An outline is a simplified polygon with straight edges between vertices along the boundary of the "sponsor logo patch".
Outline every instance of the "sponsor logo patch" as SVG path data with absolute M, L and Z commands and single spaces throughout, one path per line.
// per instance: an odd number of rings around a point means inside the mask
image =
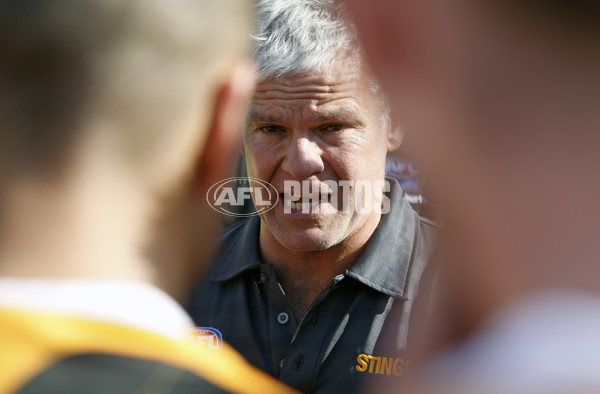
M 195 327 L 190 334 L 190 341 L 203 347 L 210 350 L 220 350 L 223 345 L 223 340 L 222 335 L 220 331 L 214 328 L 210 327 Z
M 357 355 L 357 362 L 354 368 L 359 372 L 392 376 L 404 376 L 409 368 L 412 361 L 400 358 L 377 356 L 362 354 Z

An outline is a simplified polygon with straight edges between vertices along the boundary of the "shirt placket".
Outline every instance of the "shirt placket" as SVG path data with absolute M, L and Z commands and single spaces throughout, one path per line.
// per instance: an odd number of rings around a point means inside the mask
M 287 349 L 297 328 L 297 323 L 294 317 L 291 305 L 284 293 L 276 278 L 272 265 L 268 264 L 261 267 L 261 284 L 267 288 L 269 293 L 268 300 L 268 308 L 267 312 L 268 326 L 269 331 L 265 339 L 269 345 L 269 350 L 271 358 L 271 365 L 274 376 L 279 376 L 281 368 L 284 363 L 285 355 Z
M 281 366 L 279 377 L 280 380 L 305 393 L 311 392 L 317 370 L 317 366 L 320 362 L 319 358 L 325 338 L 329 324 L 329 319 L 326 313 L 321 314 L 321 308 L 328 298 L 333 292 L 345 275 L 338 275 L 309 307 L 302 320 L 298 325 L 288 346 L 283 360 Z

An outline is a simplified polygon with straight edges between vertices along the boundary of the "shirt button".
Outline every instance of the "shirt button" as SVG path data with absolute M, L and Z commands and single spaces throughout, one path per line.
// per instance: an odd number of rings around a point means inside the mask
M 288 313 L 284 312 L 282 312 L 278 314 L 277 318 L 277 322 L 282 325 L 283 325 L 287 324 L 289 320 L 289 316 Z
M 279 365 L 280 369 L 283 368 L 285 360 L 285 358 L 283 358 L 279 361 Z
M 265 273 L 261 272 L 259 276 L 261 284 L 262 283 L 267 283 L 268 281 L 268 277 Z

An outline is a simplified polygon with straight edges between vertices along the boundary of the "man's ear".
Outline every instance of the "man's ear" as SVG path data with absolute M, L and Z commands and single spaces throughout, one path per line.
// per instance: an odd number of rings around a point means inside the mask
M 256 78 L 255 67 L 249 62 L 243 62 L 236 67 L 218 90 L 214 102 L 214 107 L 210 126 L 205 144 L 202 150 L 196 173 L 197 184 L 197 190 L 204 191 L 208 190 L 214 183 L 232 176 L 231 172 L 236 161 L 236 152 L 241 142 L 243 119 L 244 114 L 247 108 L 247 104 L 254 90 Z
M 404 136 L 404 134 L 399 126 L 393 126 L 395 127 L 390 127 L 388 132 L 387 149 L 389 151 L 394 151 L 399 148 L 403 140 Z

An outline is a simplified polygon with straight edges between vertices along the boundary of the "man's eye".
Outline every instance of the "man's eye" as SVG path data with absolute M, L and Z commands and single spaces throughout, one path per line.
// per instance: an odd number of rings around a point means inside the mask
M 276 133 L 284 131 L 284 129 L 279 126 L 270 125 L 266 125 L 259 128 L 259 131 L 270 134 L 272 133 Z
M 332 125 L 328 125 L 323 127 L 322 130 L 328 132 L 338 132 L 344 129 L 344 125 L 334 124 Z

